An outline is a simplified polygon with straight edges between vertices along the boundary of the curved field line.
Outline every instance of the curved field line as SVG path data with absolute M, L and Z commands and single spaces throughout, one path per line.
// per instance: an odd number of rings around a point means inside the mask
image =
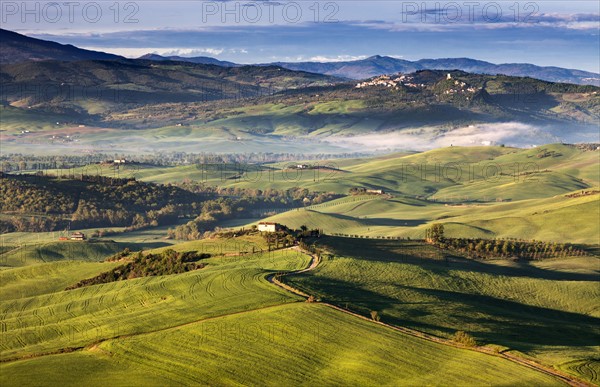
M 319 303 L 323 305 L 366 321 L 380 325 L 408 335 L 445 345 L 478 352 L 493 356 L 497 356 L 537 371 L 554 377 L 571 386 L 578 387 L 586 387 L 594 385 L 581 380 L 561 372 L 533 361 L 516 356 L 505 352 L 499 353 L 494 352 L 492 349 L 484 347 L 467 347 L 446 339 L 431 335 L 409 328 L 393 325 L 379 321 L 375 321 L 367 317 L 332 304 L 321 302 Z M 310 297 L 306 293 L 280 281 L 280 277 L 295 275 L 314 270 L 320 262 L 317 256 L 306 252 L 312 257 L 311 264 L 306 268 L 302 270 L 285 273 L 269 275 L 267 278 L 270 282 L 290 292 L 303 297 Z
M 215 294 L 212 288 L 213 288 L 213 282 L 217 279 L 215 278 L 219 276 L 217 275 L 213 275 L 212 278 L 208 279 L 206 283 L 206 291 L 208 295 L 212 298 L 216 297 L 215 296 Z

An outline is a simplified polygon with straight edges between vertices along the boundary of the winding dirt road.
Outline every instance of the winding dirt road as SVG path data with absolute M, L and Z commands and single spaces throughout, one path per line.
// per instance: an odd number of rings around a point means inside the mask
M 493 349 L 488 347 L 467 347 L 450 340 L 448 340 L 409 328 L 392 325 L 379 321 L 375 321 L 367 317 L 335 305 L 324 302 L 319 302 L 319 304 L 324 305 L 350 315 L 373 323 L 378 324 L 402 333 L 441 344 L 463 349 L 470 350 L 502 358 L 551 376 L 571 386 L 578 387 L 589 387 L 594 386 L 593 384 L 580 380 L 547 366 L 545 366 L 534 361 L 522 358 L 506 352 L 497 352 Z M 310 264 L 307 268 L 296 271 L 278 274 L 272 274 L 267 277 L 268 281 L 290 292 L 303 297 L 308 298 L 308 294 L 281 281 L 281 277 L 296 275 L 313 270 L 318 267 L 320 260 L 317 256 L 309 252 L 302 250 L 298 247 L 292 247 L 312 257 Z

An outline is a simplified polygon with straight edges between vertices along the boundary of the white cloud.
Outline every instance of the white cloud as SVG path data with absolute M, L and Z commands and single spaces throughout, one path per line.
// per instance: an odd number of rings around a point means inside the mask
M 90 50 L 101 51 L 124 56 L 131 58 L 136 58 L 149 53 L 165 56 L 180 56 L 184 57 L 205 56 L 218 56 L 227 51 L 222 48 L 168 48 L 146 47 L 118 47 L 120 48 L 110 47 L 83 46 L 81 47 Z M 244 53 L 244 49 L 236 52 Z M 228 50 L 230 52 L 234 51 Z
M 512 28 L 529 28 L 533 27 L 598 31 L 600 23 L 600 15 L 588 13 L 582 14 L 540 13 L 517 15 L 506 10 L 497 17 L 475 13 L 473 18 L 467 13 L 463 12 L 458 16 L 451 12 L 446 13 L 438 10 L 423 10 L 415 14 L 402 15 L 399 20 L 361 20 L 347 21 L 347 23 L 357 26 L 363 26 L 368 28 L 386 30 L 392 32 L 415 31 L 440 32 L 461 30 L 465 28 L 476 29 L 486 29 L 490 30 Z
M 162 48 L 156 49 L 151 53 L 168 56 L 176 56 L 189 57 L 207 55 L 217 56 L 223 53 L 226 50 L 222 48 L 179 48 L 169 49 Z
M 365 55 L 339 55 L 335 56 L 313 56 L 309 58 L 308 57 L 308 61 L 327 62 L 333 62 L 352 61 L 359 60 L 367 58 L 367 56 Z

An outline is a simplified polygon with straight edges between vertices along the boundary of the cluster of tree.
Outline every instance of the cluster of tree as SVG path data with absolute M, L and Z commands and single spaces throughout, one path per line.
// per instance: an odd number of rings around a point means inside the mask
M 306 188 L 294 187 L 283 190 L 268 188 L 264 189 L 254 188 L 228 187 L 222 187 L 208 186 L 204 184 L 187 179 L 182 182 L 177 184 L 177 186 L 190 192 L 222 197 L 243 198 L 249 199 L 254 198 L 261 199 L 262 206 L 271 207 L 296 207 L 304 205 L 307 201 L 311 204 L 318 204 L 345 196 L 331 192 L 318 192 L 310 191 Z
M 596 151 L 600 149 L 600 143 L 580 143 L 578 144 L 563 144 L 580 149 L 586 151 Z
M 102 230 L 95 230 L 91 235 L 91 237 L 96 238 L 109 237 L 107 236 L 117 235 L 121 233 L 123 231 L 119 231 L 111 229 L 106 229 Z
M 289 230 L 285 229 L 280 231 L 274 232 L 270 232 L 262 233 L 262 236 L 265 240 L 267 244 L 269 251 L 287 247 L 295 245 L 297 240 L 295 236 Z
M 317 256 L 319 259 L 323 256 L 327 254 L 327 256 L 331 256 L 331 254 L 328 254 L 323 248 L 319 247 L 314 244 L 310 244 L 305 240 L 300 240 L 298 244 L 301 249 L 305 251 L 307 251 Z
M 550 242 L 536 241 L 500 240 L 499 239 L 489 240 L 477 238 L 451 238 L 440 244 L 440 248 L 447 248 L 465 253 L 472 257 L 479 258 L 504 257 L 515 257 L 531 259 L 537 259 L 552 258 L 570 256 L 582 256 L 587 254 L 584 251 L 571 244 Z
M 131 255 L 131 251 L 129 248 L 125 248 L 125 249 L 112 255 L 105 259 L 105 261 L 110 262 L 118 261 L 127 257 L 130 255 Z
M 266 197 L 230 198 L 221 197 L 213 200 L 208 200 L 203 203 L 200 214 L 195 219 L 168 231 L 167 236 L 172 239 L 187 240 L 193 240 L 205 238 L 215 229 L 220 222 L 231 219 L 239 218 L 250 217 L 255 209 L 267 207 L 273 204 L 271 199 Z
M 217 225 L 221 221 L 238 217 L 243 217 L 248 211 L 248 206 L 252 205 L 251 200 L 226 198 L 220 198 L 213 200 L 208 200 L 204 202 L 201 208 L 200 213 L 195 219 L 168 231 L 167 236 L 172 239 L 189 240 L 201 239 L 205 234 L 213 230 Z
M 499 239 L 465 238 L 446 238 L 444 235 L 444 228 L 442 224 L 433 224 L 430 228 L 426 230 L 426 241 L 435 245 L 440 248 L 458 251 L 474 258 L 514 257 L 530 259 L 537 259 L 552 258 L 570 256 L 580 256 L 587 255 L 585 251 L 571 244 L 539 241 L 527 241 L 512 239 Z
M 353 187 L 349 189 L 349 194 L 352 195 L 380 195 L 384 194 L 384 190 L 380 189 L 369 189 L 362 187 Z
M 578 192 L 570 194 L 565 195 L 565 197 L 571 198 L 575 198 L 587 196 L 600 194 L 600 191 L 598 190 L 583 190 L 580 192 Z
M 411 238 L 409 237 L 384 236 L 363 235 L 355 234 L 353 234 L 341 233 L 331 232 L 333 233 L 328 233 L 328 235 L 341 237 L 352 238 L 373 239 L 394 240 L 411 240 Z
M 444 242 L 445 238 L 444 237 L 444 228 L 443 224 L 438 223 L 434 223 L 431 227 L 426 229 L 425 232 L 425 240 L 430 243 L 436 244 Z
M 28 170 L 44 172 L 51 170 L 66 170 L 102 163 L 107 160 L 127 159 L 133 161 L 139 165 L 166 166 L 212 164 L 233 164 L 238 163 L 255 164 L 301 160 L 330 160 L 334 158 L 353 158 L 369 156 L 373 153 L 361 153 L 357 152 L 337 154 L 320 153 L 316 154 L 259 152 L 222 154 L 209 152 L 196 153 L 176 152 L 158 152 L 151 154 L 143 155 L 109 154 L 102 153 L 86 155 L 37 155 L 7 154 L 0 156 L 0 164 L 2 172 L 12 172 Z M 95 168 L 90 167 L 91 172 Z
M 456 331 L 452 338 L 452 341 L 469 347 L 473 347 L 477 346 L 477 342 L 476 339 L 469 334 L 463 331 Z
M 177 252 L 171 249 L 169 249 L 161 253 L 144 255 L 141 251 L 136 254 L 132 261 L 101 274 L 95 277 L 83 280 L 67 288 L 67 290 L 88 286 L 142 277 L 176 274 L 182 273 L 203 268 L 207 265 L 197 261 L 210 257 L 210 254 L 193 252 Z M 108 258 L 113 261 L 127 257 L 130 252 L 127 250 Z
M 203 207 L 203 203 L 210 197 L 206 192 L 191 192 L 176 186 L 140 182 L 133 179 L 118 179 L 102 176 L 83 176 L 79 179 L 59 179 L 46 176 L 14 175 L 3 174 L 0 180 L 0 212 L 21 215 L 43 215 L 24 221 L 17 216 L 4 221 L 3 228 L 24 231 L 52 231 L 59 227 L 64 228 L 65 221 L 71 221 L 71 228 L 81 228 L 119 226 L 134 229 L 175 223 L 179 217 L 199 213 Z
M 54 184 L 52 180 L 37 176 L 17 175 L 12 175 L 0 173 L 0 212 L 5 213 L 36 214 L 59 214 L 70 213 L 75 210 L 77 203 L 77 197 L 64 191 L 59 184 Z
M 129 230 L 173 224 L 180 218 L 195 219 L 169 232 L 170 237 L 180 239 L 198 239 L 207 231 L 213 230 L 220 221 L 240 217 L 251 217 L 253 211 L 276 208 L 294 208 L 309 204 L 316 204 L 335 199 L 341 196 L 333 193 L 313 192 L 297 187 L 284 190 L 266 189 L 219 188 L 188 181 L 177 185 L 165 185 L 140 182 L 134 179 L 119 179 L 103 176 L 81 176 L 77 179 L 59 178 L 44 176 L 2 174 L 0 181 L 0 212 L 21 215 L 1 220 L 0 227 L 4 232 L 19 231 L 52 231 L 65 228 L 70 224 L 71 228 L 111 227 L 125 227 Z
M 67 226 L 67 221 L 59 217 L 53 216 L 12 216 L 5 219 L 0 219 L 0 234 L 12 232 L 41 232 L 62 229 Z

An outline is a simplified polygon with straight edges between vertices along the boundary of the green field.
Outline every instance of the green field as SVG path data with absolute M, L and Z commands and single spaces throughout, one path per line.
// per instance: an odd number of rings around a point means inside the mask
M 349 316 L 325 306 L 297 303 L 221 317 L 167 330 L 107 341 L 74 353 L 55 355 L 3 364 L 1 376 L 3 385 L 41 384 L 82 385 L 105 385 L 107 378 L 119 384 L 125 381 L 129 385 L 185 385 L 200 384 L 223 385 L 408 385 L 561 385 L 558 381 L 529 369 L 495 357 L 425 341 Z
M 543 199 L 530 199 L 511 203 L 451 204 L 434 203 L 421 200 L 398 198 L 388 199 L 373 197 L 363 199 L 340 199 L 321 205 L 282 213 L 271 217 L 266 220 L 277 222 L 296 228 L 303 224 L 309 227 L 321 228 L 327 233 L 337 233 L 373 237 L 400 237 L 423 238 L 425 229 L 433 223 L 445 223 L 447 236 L 455 237 L 512 238 L 598 244 L 598 238 L 599 226 L 596 220 L 600 216 L 599 195 L 592 195 L 576 198 L 560 196 Z
M 21 357 L 30 354 L 50 352 L 69 347 L 87 345 L 98 340 L 159 329 L 224 314 L 297 300 L 298 298 L 268 283 L 263 276 L 269 272 L 299 269 L 307 265 L 308 257 L 290 250 L 242 256 L 221 256 L 206 260 L 207 268 L 178 275 L 141 278 L 63 291 L 56 288 L 52 289 L 34 284 L 46 280 L 39 271 L 19 272 L 12 274 L 13 269 L 2 273 L 20 280 L 12 288 L 3 286 L 0 307 L 2 318 L 2 338 L 0 346 L 3 359 Z M 8 300 L 4 295 L 5 290 L 9 294 L 22 292 L 28 296 Z M 50 266 L 45 268 L 49 278 L 55 273 L 61 273 L 59 268 Z M 62 272 L 70 281 L 73 272 Z M 63 262 L 54 263 L 62 268 Z M 67 282 L 63 277 L 60 284 Z
M 474 336 L 480 343 L 497 345 L 504 350 L 517 352 L 558 367 L 573 361 L 586 361 L 597 373 L 598 369 L 597 355 L 600 348 L 600 288 L 598 278 L 600 271 L 600 259 L 596 257 L 571 257 L 530 262 L 505 260 L 473 261 L 441 252 L 435 248 L 418 242 L 363 240 L 340 238 L 327 238 L 318 243 L 331 252 L 316 270 L 303 276 L 291 277 L 288 281 L 308 293 L 327 301 L 356 311 L 368 317 L 370 310 L 378 311 L 383 321 L 447 338 L 459 330 L 465 330 Z M 568 371 L 579 373 L 575 367 L 566 367 Z M 590 377 L 584 371 L 581 377 Z
M 150 182 L 167 183 L 189 180 L 214 186 L 259 189 L 285 189 L 300 187 L 313 191 L 347 194 L 351 188 L 383 189 L 389 196 L 351 196 L 276 215 L 269 219 L 295 228 L 304 224 L 327 232 L 374 237 L 388 236 L 422 238 L 425 229 L 435 222 L 445 223 L 449 235 L 453 237 L 515 238 L 565 242 L 599 244 L 600 227 L 596 219 L 600 217 L 600 174 L 597 151 L 588 151 L 562 144 L 552 144 L 530 149 L 499 147 L 450 147 L 419 153 L 402 153 L 367 159 L 341 159 L 305 163 L 325 166 L 330 169 L 289 170 L 291 162 L 257 165 L 231 164 L 221 165 L 205 164 L 169 167 L 157 167 L 133 164 L 116 171 L 112 167 L 93 165 L 67 170 L 51 170 L 50 173 L 86 174 L 131 177 Z M 120 236 L 118 241 L 150 241 L 169 243 L 159 240 L 164 227 Z M 226 227 L 245 226 L 244 220 L 222 225 Z M 8 245 L 14 238 L 14 233 L 4 236 Z M 592 192 L 583 196 L 568 197 L 583 191 Z
M 532 149 L 497 147 L 446 148 L 420 153 L 402 153 L 367 159 L 344 159 L 318 162 L 333 168 L 298 171 L 287 168 L 291 163 L 268 163 L 243 172 L 237 165 L 227 165 L 222 176 L 194 165 L 160 168 L 147 165 L 130 165 L 117 173 L 147 181 L 167 183 L 189 179 L 215 186 L 259 189 L 304 187 L 309 190 L 348 194 L 351 188 L 383 189 L 386 195 L 351 194 L 325 203 L 311 204 L 264 219 L 295 228 L 322 229 L 328 236 L 312 241 L 326 250 L 317 269 L 281 279 L 320 300 L 368 317 L 375 310 L 384 322 L 449 340 L 460 329 L 472 335 L 487 350 L 531 360 L 598 385 L 600 338 L 600 260 L 598 256 L 600 207 L 598 153 L 558 144 Z M 429 341 L 370 322 L 321 304 L 310 302 L 269 282 L 270 274 L 305 269 L 312 258 L 294 248 L 269 252 L 265 239 L 256 233 L 233 238 L 217 237 L 191 241 L 166 239 L 167 230 L 178 225 L 168 225 L 135 231 L 115 227 L 116 234 L 86 242 L 57 241 L 65 232 L 3 234 L 0 239 L 0 382 L 4 385 L 105 385 L 107 380 L 116 385 L 254 385 L 551 385 L 562 383 L 558 380 L 504 358 Z M 511 238 L 579 244 L 589 255 L 530 261 L 504 258 L 473 260 L 425 244 L 420 240 L 432 223 L 443 223 L 446 237 Z M 113 269 L 123 263 L 102 261 L 125 248 L 159 255 L 167 250 L 208 253 L 204 268 L 179 274 L 137 278 L 65 290 L 76 283 Z M 88 165 L 69 173 L 95 173 L 114 176 L 115 169 Z M 260 219 L 230 219 L 218 225 L 224 228 L 247 227 Z M 425 165 L 458 167 L 423 177 L 419 169 Z M 480 172 L 490 165 L 500 166 L 504 173 L 483 177 Z M 96 229 L 79 230 L 90 236 Z
M 60 380 L 61 385 L 100 385 L 110 378 L 116 385 L 231 384 L 254 384 L 266 380 L 265 384 L 323 384 L 444 385 L 448 384 L 489 385 L 524 383 L 530 385 L 555 385 L 558 380 L 500 358 L 427 341 L 371 323 L 318 304 L 294 303 L 303 299 L 267 282 L 268 273 L 297 270 L 308 266 L 309 256 L 290 249 L 252 254 L 249 248 L 264 249 L 264 241 L 255 235 L 238 238 L 194 241 L 174 244 L 175 250 L 211 252 L 214 256 L 205 260 L 206 268 L 182 274 L 142 278 L 91 286 L 65 291 L 65 287 L 113 268 L 120 263 L 89 262 L 62 260 L 7 269 L 0 272 L 2 329 L 0 377 L 3 385 L 54 385 Z M 420 261 L 442 259 L 438 250 L 420 245 L 405 252 L 405 258 Z M 308 273 L 294 278 L 302 286 L 328 272 L 332 266 L 330 258 L 325 260 L 314 274 Z M 582 286 L 576 295 L 589 301 L 572 311 L 579 313 L 594 306 L 593 291 Z M 379 310 L 388 323 L 389 311 L 381 307 L 378 298 L 371 294 L 370 306 Z M 376 271 L 359 268 L 373 282 L 387 283 Z M 342 276 L 357 269 L 356 263 L 347 263 L 336 269 Z M 587 275 L 589 263 L 580 257 L 580 275 Z M 361 293 L 348 285 L 357 302 L 361 300 Z M 565 366 L 566 372 L 587 367 L 579 365 Z M 333 278 L 327 278 L 329 289 L 340 283 Z M 429 278 L 417 270 L 408 275 Z M 366 291 L 366 285 L 356 278 L 356 285 Z M 566 310 L 571 299 L 563 299 Z M 167 247 L 151 250 L 157 254 Z M 426 270 L 429 263 L 423 263 L 421 270 Z M 434 333 L 447 336 L 448 331 Z
M 25 243 L 13 246 L 13 248 L 0 255 L 0 267 L 16 267 L 67 260 L 74 261 L 96 262 L 101 261 L 113 254 L 124 249 L 126 247 L 133 247 L 137 244 L 125 244 L 108 241 L 93 241 L 89 242 L 75 241 L 62 241 L 58 242 L 38 243 Z

